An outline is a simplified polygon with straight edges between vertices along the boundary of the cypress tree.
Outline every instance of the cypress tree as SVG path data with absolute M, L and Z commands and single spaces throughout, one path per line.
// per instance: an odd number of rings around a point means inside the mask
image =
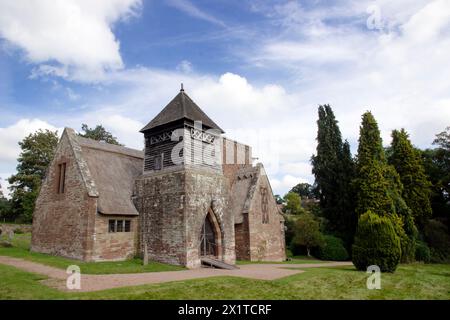
M 362 123 L 360 127 L 360 133 L 356 166 L 357 176 L 355 180 L 355 185 L 357 190 L 357 200 L 356 211 L 358 215 L 363 214 L 369 210 L 381 216 L 395 212 L 394 204 L 389 194 L 389 182 L 386 178 L 387 164 L 380 133 L 376 120 L 370 112 L 365 112 L 362 117 Z
M 348 247 L 352 243 L 356 223 L 356 219 L 354 211 L 354 197 L 352 193 L 351 182 L 353 178 L 354 168 L 354 164 L 350 152 L 349 142 L 343 143 L 341 133 L 338 124 L 331 107 L 328 105 L 323 105 L 318 107 L 318 113 L 319 117 L 318 121 L 317 150 L 316 155 L 313 155 L 311 160 L 315 177 L 316 188 L 318 192 L 323 215 L 329 222 L 328 227 L 329 231 L 335 234 L 343 239 Z
M 399 131 L 395 129 L 392 133 L 392 139 L 390 156 L 388 160 L 390 164 L 394 166 L 403 185 L 402 196 L 406 204 L 411 210 L 412 215 L 418 225 L 423 226 L 424 221 L 431 216 L 431 206 L 430 202 L 431 190 L 431 184 L 426 175 L 421 157 L 411 144 L 407 133 L 403 128 Z
M 390 218 L 394 229 L 401 242 L 402 255 L 401 257 L 403 262 L 408 262 L 414 260 L 414 249 L 417 232 L 411 216 L 411 211 L 404 199 L 402 198 L 403 186 L 399 175 L 393 166 L 388 164 L 382 144 L 381 136 L 376 121 L 370 112 L 366 112 L 362 118 L 362 124 L 360 128 L 360 135 L 357 160 L 357 179 L 355 179 L 355 185 L 357 189 L 357 200 L 356 211 L 358 215 L 364 214 L 365 212 L 370 211 L 380 216 L 386 216 Z
M 318 111 L 319 118 L 317 122 L 318 128 L 317 143 L 317 154 L 312 156 L 311 162 L 313 167 L 312 171 L 315 176 L 316 187 L 318 192 L 323 215 L 331 221 L 337 201 L 335 192 L 338 188 L 337 182 L 338 180 L 338 174 L 337 159 L 339 151 L 336 149 L 340 148 L 332 143 L 336 139 L 336 135 L 340 136 L 340 132 L 336 128 L 337 124 L 332 113 L 328 113 L 324 106 L 319 106 Z
M 338 197 L 339 201 L 338 206 L 340 215 L 337 217 L 341 220 L 338 236 L 344 240 L 346 247 L 350 250 L 356 230 L 357 220 L 357 216 L 355 210 L 355 191 L 352 182 L 355 177 L 355 164 L 350 151 L 350 145 L 346 139 L 343 145 L 340 164 L 341 166 L 339 182 L 339 192 Z

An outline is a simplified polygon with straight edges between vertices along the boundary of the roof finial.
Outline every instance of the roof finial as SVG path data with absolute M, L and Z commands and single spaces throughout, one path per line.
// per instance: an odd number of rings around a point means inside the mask
M 183 83 L 181 83 L 181 87 L 180 92 L 184 92 Z

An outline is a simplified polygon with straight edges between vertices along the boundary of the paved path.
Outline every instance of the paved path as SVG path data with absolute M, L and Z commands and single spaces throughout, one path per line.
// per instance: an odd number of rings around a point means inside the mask
M 222 276 L 232 276 L 263 280 L 272 280 L 281 278 L 303 272 L 303 270 L 287 268 L 300 268 L 304 269 L 309 268 L 343 266 L 351 266 L 352 262 L 323 262 L 325 263 L 299 264 L 255 264 L 239 265 L 239 269 L 235 270 L 228 270 L 205 268 L 178 271 L 156 272 L 125 274 L 87 275 L 82 274 L 81 279 L 81 290 L 76 291 L 93 291 L 102 290 L 120 287 L 160 283 L 175 281 Z M 9 265 L 30 272 L 45 275 L 51 279 L 43 281 L 61 290 L 66 290 L 65 282 L 68 276 L 64 270 L 21 259 L 3 256 L 0 256 L 0 264 Z

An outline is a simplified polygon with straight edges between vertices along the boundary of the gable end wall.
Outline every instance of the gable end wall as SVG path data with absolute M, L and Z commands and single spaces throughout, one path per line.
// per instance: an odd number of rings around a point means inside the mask
M 48 169 L 46 178 L 43 183 L 36 203 L 33 220 L 31 251 L 50 254 L 87 261 L 91 260 L 93 244 L 94 219 L 96 211 L 97 199 L 89 196 L 67 134 L 63 134 L 54 158 Z M 66 162 L 65 193 L 57 194 L 58 166 L 60 162 Z

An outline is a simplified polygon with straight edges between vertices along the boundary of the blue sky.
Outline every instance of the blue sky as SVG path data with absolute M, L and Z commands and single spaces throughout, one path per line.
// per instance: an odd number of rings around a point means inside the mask
M 414 143 L 420 147 L 429 147 L 435 135 L 450 124 L 450 85 L 448 79 L 450 72 L 450 2 L 443 0 L 376 0 L 295 1 L 175 0 L 160 1 L 144 0 L 69 0 L 56 2 L 51 0 L 5 0 L 0 3 L 0 177 L 5 179 L 14 172 L 19 151 L 17 143 L 26 135 L 40 128 L 59 129 L 68 126 L 80 131 L 81 122 L 92 126 L 101 123 L 129 147 L 142 148 L 142 138 L 138 130 L 156 115 L 178 91 L 181 81 L 185 84 L 186 91 L 226 132 L 227 136 L 252 145 L 255 157 L 264 163 L 275 192 L 283 194 L 300 181 L 313 182 L 309 160 L 315 149 L 317 105 L 331 103 L 340 122 L 343 135 L 356 151 L 360 117 L 365 110 L 371 110 L 379 123 L 385 144 L 390 143 L 390 130 L 403 127 L 409 132 Z M 2 186 L 5 191 L 7 185 L 3 179 Z

